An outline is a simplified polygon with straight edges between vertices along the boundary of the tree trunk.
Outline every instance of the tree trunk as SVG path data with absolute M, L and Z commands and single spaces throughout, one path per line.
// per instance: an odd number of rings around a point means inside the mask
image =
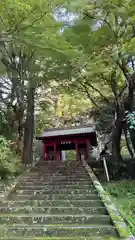
M 28 94 L 27 111 L 26 120 L 24 128 L 24 139 L 23 154 L 22 163 L 27 165 L 28 164 L 32 164 L 33 162 L 33 144 L 34 126 L 34 97 L 35 89 L 31 87 L 30 86 L 28 90 Z
M 113 127 L 112 134 L 112 154 L 113 160 L 115 164 L 116 168 L 116 172 L 120 171 L 119 170 L 120 163 L 122 159 L 121 154 L 121 149 L 120 145 L 121 141 L 122 129 L 122 122 L 118 119 L 116 119 L 114 129 Z
M 135 83 L 135 71 L 130 78 L 128 89 L 128 95 L 126 99 L 125 97 L 124 104 L 125 111 L 128 111 L 130 114 L 133 110 L 134 104 L 134 99 Z M 134 151 L 135 153 L 135 130 L 133 129 L 128 128 L 130 136 L 130 137 Z
M 127 148 L 129 152 L 132 159 L 133 159 L 134 155 L 132 149 L 131 149 L 128 137 L 128 129 L 126 125 L 124 125 L 123 128 L 126 142 Z
M 23 155 L 22 154 L 23 147 L 22 149 L 23 141 L 23 131 L 24 127 L 23 124 L 23 120 L 21 119 L 22 120 L 18 120 L 18 129 L 17 127 L 18 132 L 17 145 L 17 151 L 19 155 Z
M 135 129 L 129 129 L 129 131 L 131 142 L 135 153 Z
M 55 110 L 54 117 L 54 124 L 55 128 L 58 128 L 59 126 L 59 118 L 57 113 L 58 105 L 58 98 L 55 99 L 54 108 L 54 112 Z

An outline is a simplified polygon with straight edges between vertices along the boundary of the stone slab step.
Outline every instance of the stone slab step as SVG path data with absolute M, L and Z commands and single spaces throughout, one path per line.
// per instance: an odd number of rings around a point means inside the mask
M 79 171 L 80 173 L 81 170 L 85 171 L 84 167 L 82 166 L 77 166 L 76 168 L 76 166 L 69 169 L 67 166 L 66 169 L 64 165 L 64 167 L 59 166 L 55 166 L 54 169 L 52 166 L 46 167 L 42 165 L 38 165 L 34 167 L 31 171 L 33 172 L 38 170 L 39 169 L 44 170 L 48 170 L 49 173 L 54 172 L 60 172 L 65 170 L 65 168 L 67 173 L 67 171 L 74 172 L 78 172 Z
M 67 226 L 62 227 L 56 226 L 52 226 L 44 225 L 44 227 L 38 226 L 39 227 L 35 227 L 30 225 L 28 226 L 24 226 L 8 227 L 8 229 L 4 228 L 0 228 L 1 237 L 25 237 L 25 238 L 30 237 L 42 237 L 44 240 L 44 237 L 62 237 L 62 238 L 66 236 L 67 237 L 72 237 L 73 240 L 75 235 L 75 237 L 78 237 L 88 237 L 94 237 L 98 236 L 102 237 L 112 236 L 116 237 L 117 235 L 117 233 L 114 227 L 108 226 L 98 226 L 84 227 L 86 226 L 78 227 L 71 227 Z
M 85 170 L 85 169 L 81 170 L 76 171 L 78 170 L 74 171 L 68 171 L 66 172 L 65 170 L 61 171 L 61 170 L 53 173 L 56 175 L 62 174 L 68 176 L 76 175 L 80 176 L 78 175 L 83 175 L 87 176 L 88 174 Z
M 3 206 L 9 206 L 7 205 L 14 206 L 36 206 L 44 206 L 49 207 L 53 206 L 58 207 L 100 207 L 98 206 L 102 207 L 104 206 L 103 202 L 100 200 L 68 200 L 35 200 L 31 199 L 33 200 L 23 200 L 5 201 L 0 205 Z
M 77 214 L 90 214 L 94 215 L 98 214 L 105 215 L 107 214 L 105 207 L 95 207 L 97 208 L 91 207 L 82 207 L 78 208 L 74 207 L 58 207 L 60 208 L 52 207 L 35 207 L 29 206 L 17 207 L 13 206 L 11 207 L 0 207 L 0 211 L 2 215 L 8 213 L 8 214 L 12 213 L 17 214 L 34 213 L 42 214 L 43 215 L 49 213 L 50 215 L 53 214 L 70 214 L 68 213 Z
M 36 174 L 31 174 L 31 172 L 27 175 L 28 176 L 24 178 L 29 179 L 35 179 L 33 178 L 37 177 L 35 178 L 40 177 L 38 178 L 42 177 L 46 178 L 46 176 L 49 176 L 58 179 L 56 178 L 60 179 L 58 178 L 64 179 L 68 179 L 66 178 L 73 179 L 71 178 L 76 179 L 83 179 L 81 180 L 86 179 L 90 178 L 89 177 L 89 176 L 86 172 L 82 174 L 81 172 L 81 174 L 77 173 L 68 173 L 70 174 L 62 173 L 51 173 L 53 174 L 44 173 L 40 172 Z
M 65 169 L 60 169 L 62 168 L 56 169 L 58 170 L 54 173 L 58 174 L 61 173 L 66 175 L 71 174 L 87 174 L 87 172 L 84 167 L 82 168 L 69 169 L 65 171 Z
M 1 238 L 0 236 L 0 240 L 114 240 L 118 240 L 120 238 L 112 236 L 111 237 L 107 236 L 102 237 L 98 236 L 100 237 L 96 236 L 88 237 L 76 237 L 75 235 L 73 239 L 73 236 L 69 237 L 68 237 L 62 236 L 64 237 L 34 237 L 35 238 L 33 239 L 33 237 L 13 237 L 14 238 L 10 237 L 3 237 Z
M 93 185 L 91 181 L 87 180 L 86 181 L 82 181 L 74 180 L 75 181 L 67 180 L 53 180 L 55 179 L 51 180 L 44 180 L 36 179 L 34 180 L 25 180 L 24 179 L 23 184 L 33 185 L 33 184 L 37 185 L 35 184 L 40 185 L 62 185 L 64 188 L 64 185 L 78 185 L 76 184 L 80 185 L 78 184 L 83 185 Z
M 98 192 L 96 195 L 96 190 L 94 189 L 71 189 L 53 188 L 51 189 L 45 189 L 47 190 L 43 189 L 38 190 L 36 189 L 17 189 L 15 193 L 20 195 L 21 193 L 21 195 L 24 194 L 29 195 L 36 194 L 43 195 L 44 193 L 44 195 L 48 194 L 46 195 L 51 194 L 90 194 L 98 196 Z
M 41 176 L 41 173 L 36 171 L 34 172 L 30 171 L 28 175 L 30 177 L 37 177 Z M 52 174 L 46 173 L 46 175 L 50 176 Z M 26 176 L 25 178 L 27 178 Z
M 88 177 L 86 178 L 81 179 L 83 178 L 74 178 L 60 177 L 55 178 L 57 177 L 55 177 L 51 179 L 52 178 L 48 177 L 44 178 L 40 176 L 41 177 L 34 178 L 30 178 L 32 177 L 24 179 L 24 183 L 26 181 L 31 182 L 35 181 L 42 182 L 44 183 L 45 181 L 50 180 L 53 182 L 55 181 L 58 182 L 63 182 L 61 183 L 70 182 L 82 182 L 80 183 L 87 182 L 91 182 L 91 181 Z
M 47 174 L 46 173 L 51 175 L 52 174 L 54 173 L 59 174 L 57 173 L 67 174 L 71 173 L 72 174 L 85 174 L 85 173 L 87 174 L 86 170 L 85 170 L 83 166 L 83 168 L 69 169 L 71 170 L 67 169 L 69 170 L 66 169 L 66 170 L 62 168 L 50 169 L 39 167 L 37 167 L 33 169 L 32 168 L 31 173 L 37 173 L 42 172 L 43 174 Z
M 93 193 L 97 193 L 97 190 L 93 187 L 86 187 L 88 188 L 84 187 L 85 188 L 81 187 L 79 187 L 73 186 L 75 187 L 66 186 L 63 188 L 64 187 L 54 186 L 55 187 L 51 186 L 47 185 L 49 186 L 20 186 L 16 189 L 19 191 L 24 191 L 22 190 L 26 191 L 33 192 L 33 191 L 46 192 L 50 191 L 55 192 L 67 193 L 71 191 L 76 191 L 74 192 L 79 191 L 84 192 L 86 193 L 87 191 Z
M 40 166 L 35 167 L 21 183 L 15 192 L 10 195 L 9 202 L 7 200 L 0 204 L 0 239 L 7 240 L 8 238 L 12 240 L 18 239 L 19 240 L 25 239 L 30 240 L 46 240 L 44 239 L 53 240 L 77 240 L 81 239 L 85 240 L 90 239 L 104 239 L 109 236 L 116 237 L 117 233 L 107 212 L 103 203 L 97 193 L 90 178 L 81 164 L 79 165 L 74 163 L 72 166 L 65 166 L 65 163 L 58 167 L 56 163 L 46 163 L 42 162 Z
M 86 172 L 82 173 L 71 173 L 67 174 L 63 173 L 57 173 L 59 174 L 55 173 L 51 174 L 47 173 L 41 173 L 43 172 L 36 173 L 34 174 L 30 172 L 29 175 L 28 174 L 26 178 L 28 179 L 33 178 L 34 180 L 35 176 L 37 179 L 37 177 L 41 177 L 41 176 L 45 178 L 47 177 L 45 176 L 51 176 L 55 178 L 59 178 L 60 177 L 64 179 L 66 178 L 81 179 L 79 178 L 84 179 L 89 178 L 89 176 Z
M 56 194 L 46 195 L 44 194 L 42 195 L 35 192 L 35 194 L 26 194 L 22 193 L 21 195 L 17 194 L 11 194 L 9 198 L 8 199 L 12 200 L 23 199 L 21 200 L 25 199 L 24 200 L 28 199 L 37 200 L 66 200 L 95 200 L 99 199 L 98 195 L 96 194 L 68 194 L 68 196 L 65 192 L 65 194 Z
M 107 225 L 112 224 L 110 217 L 107 215 L 94 215 L 82 214 L 78 215 L 68 214 L 59 214 L 54 215 L 44 214 L 45 215 L 39 214 L 34 214 L 30 213 L 28 214 L 23 214 L 19 215 L 15 214 L 8 214 L 0 215 L 0 225 L 3 224 L 11 225 L 16 224 L 23 224 L 34 225 L 41 224 L 39 225 L 50 224 L 52 225 L 57 224 L 87 224 L 92 225 L 90 224 L 101 225 Z
M 79 188 L 84 189 L 95 189 L 95 187 L 91 184 L 84 185 L 80 184 L 81 185 L 77 184 L 68 184 L 60 185 L 56 184 L 58 185 L 53 184 L 55 185 L 50 184 L 46 185 L 48 184 L 40 184 L 42 185 L 33 183 L 32 184 L 26 183 L 21 183 L 19 187 L 20 188 L 29 188 L 27 189 L 32 188 L 32 189 L 34 188 L 38 188 L 49 189 L 47 188 L 52 189 L 56 189 L 54 188 L 59 189 L 65 189 L 69 188 L 70 189 L 75 189 L 73 188 L 77 189 L 81 189 Z
M 37 185 L 60 185 L 64 187 L 64 185 L 83 185 L 81 186 L 86 185 L 92 185 L 92 182 L 88 180 L 89 181 L 66 181 L 68 180 L 64 181 L 50 181 L 52 180 L 48 181 L 42 181 L 34 179 L 36 180 L 32 181 L 25 181 L 24 179 L 23 184 L 34 185 L 32 184 Z

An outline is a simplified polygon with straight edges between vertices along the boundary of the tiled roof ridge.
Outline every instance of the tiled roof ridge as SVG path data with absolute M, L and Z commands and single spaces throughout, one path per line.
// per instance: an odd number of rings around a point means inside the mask
M 79 129 L 93 127 L 95 127 L 95 125 L 91 124 L 87 125 L 82 125 L 76 126 L 72 126 L 68 128 L 68 127 L 54 128 L 45 129 L 44 132 L 57 131 L 62 130 L 66 130 Z

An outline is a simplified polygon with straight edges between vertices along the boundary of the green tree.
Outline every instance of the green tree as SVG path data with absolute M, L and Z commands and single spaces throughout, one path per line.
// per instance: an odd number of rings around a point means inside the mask
M 85 98 L 83 95 L 83 100 L 81 94 L 81 93 L 72 94 L 71 91 L 67 92 L 65 87 L 63 87 L 64 79 L 61 83 L 61 81 L 51 81 L 49 85 L 49 86 L 41 88 L 40 93 L 38 97 L 37 108 L 37 113 L 36 120 L 38 132 L 42 132 L 45 128 L 54 127 L 69 127 L 87 121 L 87 111 L 89 107 L 89 101 L 86 96 Z
M 26 1 L 21 2 L 17 0 L 15 2 L 8 0 L 0 2 L 1 15 L 0 22 L 0 26 L 2 34 L 1 41 L 1 62 L 4 66 L 5 72 L 1 74 L 4 83 L 1 87 L 1 98 L 3 101 L 1 111 L 6 110 L 6 119 L 11 131 L 10 135 L 18 135 L 17 140 L 17 149 L 21 149 L 22 146 L 19 146 L 22 141 L 22 137 L 24 136 L 23 142 L 24 142 L 23 146 L 23 163 L 32 163 L 32 147 L 34 127 L 34 108 L 35 94 L 38 87 L 45 82 L 48 81 L 48 73 L 51 69 L 47 65 L 51 57 L 51 63 L 52 61 L 52 55 L 54 60 L 53 69 L 57 67 L 58 71 L 59 61 L 55 59 L 65 56 L 59 46 L 61 40 L 60 35 L 58 32 L 62 27 L 62 23 L 58 22 L 55 17 L 55 11 L 60 5 L 62 1 L 45 2 L 43 1 Z M 3 98 L 4 94 L 3 86 L 9 88 L 7 94 L 6 99 Z
M 83 4 L 81 8 L 81 15 L 78 10 L 78 19 L 72 27 L 65 30 L 65 37 L 70 44 L 77 50 L 77 58 L 72 59 L 73 72 L 73 76 L 76 80 L 75 84 L 82 87 L 93 104 L 98 108 L 98 100 L 103 103 L 115 113 L 115 117 L 112 126 L 112 135 L 111 139 L 112 143 L 112 154 L 117 166 L 119 166 L 119 161 L 121 160 L 120 149 L 120 143 L 122 131 L 124 129 L 128 129 L 128 125 L 125 119 L 125 112 L 127 111 L 131 112 L 134 107 L 134 65 L 134 49 L 133 45 L 134 39 L 134 12 L 135 6 L 134 1 L 124 1 L 124 3 L 120 1 L 95 1 L 84 6 Z

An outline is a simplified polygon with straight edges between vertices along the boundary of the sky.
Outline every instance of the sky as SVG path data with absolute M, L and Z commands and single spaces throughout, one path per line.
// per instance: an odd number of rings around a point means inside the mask
M 55 18 L 56 20 L 64 22 L 66 26 L 67 25 L 68 26 L 73 24 L 74 22 L 78 17 L 78 15 L 72 12 L 70 12 L 65 8 L 58 8 L 56 9 L 54 15 L 55 13 Z

